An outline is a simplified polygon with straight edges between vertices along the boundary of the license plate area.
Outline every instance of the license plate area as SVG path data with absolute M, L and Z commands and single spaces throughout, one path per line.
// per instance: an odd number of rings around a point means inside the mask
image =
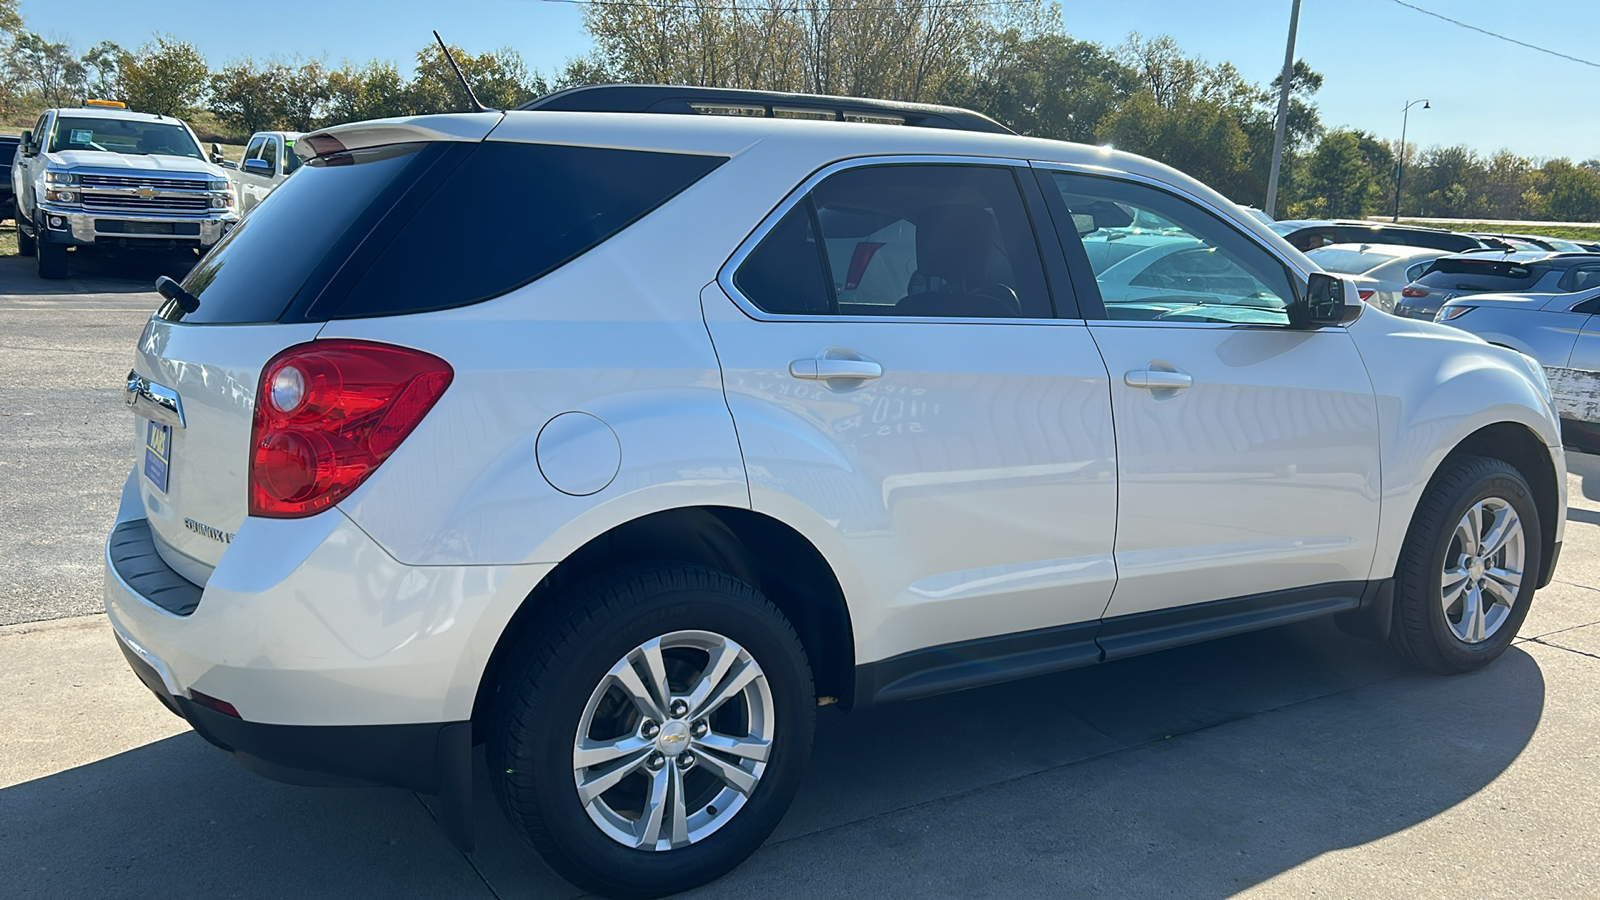
M 163 494 L 167 493 L 169 483 L 172 430 L 171 426 L 144 419 L 145 433 L 144 462 L 143 467 L 144 475 L 154 488 Z

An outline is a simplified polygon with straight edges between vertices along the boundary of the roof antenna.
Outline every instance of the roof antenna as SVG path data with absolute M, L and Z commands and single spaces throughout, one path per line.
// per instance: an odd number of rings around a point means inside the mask
M 494 111 L 479 101 L 468 80 L 465 76 L 437 30 L 433 30 L 433 34 L 447 60 L 460 81 L 475 112 L 483 112 Z

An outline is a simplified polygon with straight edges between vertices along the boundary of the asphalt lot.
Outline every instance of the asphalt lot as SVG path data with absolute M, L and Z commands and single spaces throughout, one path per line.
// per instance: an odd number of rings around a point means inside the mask
M 1539 594 L 1519 642 L 1488 671 L 1446 680 L 1399 669 L 1377 648 L 1314 622 L 1027 681 L 847 715 L 823 710 L 810 777 L 781 829 L 753 859 L 697 897 L 1229 896 L 1600 897 L 1600 591 L 1600 459 L 1573 457 L 1568 535 L 1556 582 Z M 129 459 L 129 418 L 118 397 L 137 333 L 157 298 L 147 288 L 163 266 L 82 265 L 86 277 L 42 290 L 27 260 L 0 259 L 0 664 L 9 688 L 0 692 L 0 897 L 574 897 L 578 892 L 551 874 L 505 825 L 491 796 L 480 790 L 477 851 L 456 853 L 417 796 L 399 790 L 294 788 L 244 772 L 164 710 L 128 671 L 99 612 L 101 545 Z

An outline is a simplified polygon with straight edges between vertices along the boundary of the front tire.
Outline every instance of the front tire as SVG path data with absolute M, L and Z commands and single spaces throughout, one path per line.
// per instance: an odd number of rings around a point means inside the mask
M 38 276 L 43 279 L 57 280 L 64 279 L 68 276 L 68 249 L 66 245 L 46 242 L 39 242 L 37 248 L 37 256 Z
M 1531 490 L 1520 472 L 1503 461 L 1481 457 L 1463 457 L 1437 476 L 1424 494 L 1403 547 L 1398 567 L 1395 620 L 1389 641 L 1400 657 L 1414 666 L 1441 674 L 1457 674 L 1483 667 L 1499 657 L 1510 644 L 1527 615 L 1542 563 L 1541 527 Z
M 754 852 L 782 819 L 805 773 L 814 729 L 815 697 L 809 664 L 792 626 L 758 590 L 722 572 L 685 564 L 664 564 L 579 585 L 531 626 L 517 652 L 521 665 L 510 673 L 497 694 L 488 751 L 495 789 L 510 820 L 559 875 L 588 890 L 615 897 L 657 897 L 695 887 L 723 875 Z

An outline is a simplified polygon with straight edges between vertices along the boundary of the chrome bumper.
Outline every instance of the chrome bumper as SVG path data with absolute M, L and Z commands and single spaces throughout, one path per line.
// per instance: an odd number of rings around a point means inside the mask
M 234 210 L 219 210 L 203 216 L 182 214 L 125 213 L 99 210 L 89 211 L 39 204 L 36 223 L 40 239 L 53 243 L 91 245 L 104 238 L 125 239 L 132 241 L 173 241 L 192 242 L 207 248 L 219 241 L 239 220 Z M 174 225 L 174 231 L 192 231 L 196 233 L 140 233 L 140 226 Z

